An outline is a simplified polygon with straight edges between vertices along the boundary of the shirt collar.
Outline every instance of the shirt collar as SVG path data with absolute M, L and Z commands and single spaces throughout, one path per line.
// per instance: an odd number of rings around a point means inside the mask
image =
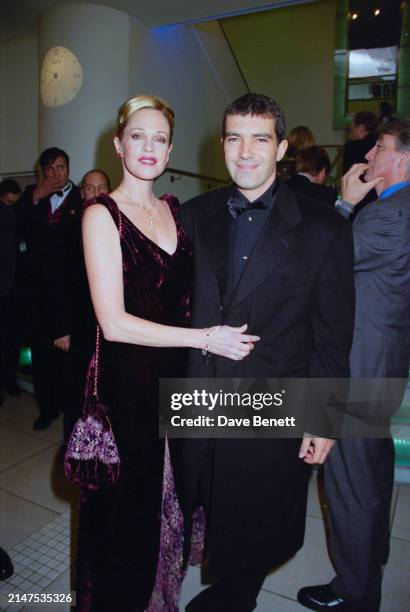
M 385 199 L 396 192 L 397 191 L 405 187 L 410 186 L 410 181 L 403 181 L 392 185 L 381 192 L 379 196 L 379 199 Z
M 268 209 L 272 208 L 275 194 L 276 194 L 279 184 L 279 180 L 277 176 L 274 181 L 264 193 L 258 198 L 254 201 L 262 202 L 267 210 Z M 250 204 L 250 202 L 242 192 L 235 186 L 234 193 L 235 197 L 237 197 Z

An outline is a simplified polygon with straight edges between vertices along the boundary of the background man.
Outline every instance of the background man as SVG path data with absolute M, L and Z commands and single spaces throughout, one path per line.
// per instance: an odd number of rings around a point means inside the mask
M 365 207 L 356 218 L 354 224 L 356 309 L 353 343 L 350 358 L 351 374 L 353 378 L 407 378 L 410 355 L 410 122 L 393 119 L 381 127 L 377 144 L 365 155 L 369 163 L 356 165 L 343 177 L 341 210 L 348 216 L 355 206 L 372 187 L 376 188 L 378 199 Z M 342 439 L 337 442 L 325 467 L 325 479 L 330 521 L 330 549 L 337 575 L 330 584 L 302 588 L 298 595 L 299 602 L 314 610 L 340 610 L 352 612 L 377 612 L 380 606 L 382 567 L 388 560 L 389 548 L 389 517 L 394 475 L 394 450 L 391 438 L 376 439 Z M 397 404 L 391 407 L 393 411 L 400 406 L 400 397 Z M 359 180 L 363 172 L 366 183 Z
M 326 185 L 331 165 L 329 157 L 325 149 L 318 146 L 312 146 L 301 150 L 297 155 L 295 161 L 295 174 L 287 181 L 287 185 L 294 191 L 298 192 L 325 203 L 333 207 L 337 196 L 337 190 L 331 187 Z
M 34 384 L 40 415 L 33 425 L 33 429 L 43 429 L 49 426 L 52 419 L 57 417 L 60 410 L 64 412 L 72 397 L 73 366 L 70 351 L 71 335 L 75 325 L 73 303 L 75 291 L 75 281 L 79 259 L 82 202 L 80 191 L 69 179 L 69 158 L 65 151 L 53 147 L 43 151 L 39 159 L 41 174 L 38 183 L 27 188 L 21 198 L 25 211 L 27 243 L 30 260 L 32 288 L 32 356 Z
M 352 236 L 350 225 L 325 206 L 312 206 L 310 199 L 294 193 L 276 178 L 276 162 L 282 158 L 286 150 L 284 114 L 272 99 L 262 95 L 247 94 L 226 108 L 223 124 L 223 145 L 226 163 L 234 185 L 207 193 L 187 203 L 182 209 L 183 221 L 194 243 L 195 268 L 192 325 L 201 327 L 248 324 L 249 332 L 261 338 L 249 356 L 241 361 L 233 361 L 194 351 L 190 353 L 189 376 L 209 378 L 343 377 L 348 375 L 348 356 L 351 344 L 354 305 Z M 286 560 L 303 545 L 308 471 L 306 463 L 323 463 L 333 443 L 323 438 L 307 437 L 302 442 L 297 439 L 253 440 L 183 440 L 182 451 L 184 466 L 178 482 L 188 531 L 193 507 L 204 505 L 207 522 L 207 548 L 209 573 L 220 580 L 196 597 L 187 607 L 187 611 L 248 612 L 255 608 L 257 594 L 270 567 Z
M 81 183 L 81 195 L 84 201 L 85 201 L 102 193 L 106 194 L 110 193 L 111 189 L 110 180 L 108 176 L 104 171 L 98 169 L 94 169 L 87 172 L 83 177 Z
M 379 120 L 376 114 L 370 111 L 360 111 L 353 116 L 349 129 L 349 139 L 344 148 L 343 157 L 343 173 L 347 172 L 353 164 L 366 162 L 366 154 L 372 149 L 376 142 Z M 373 190 L 371 190 L 363 196 L 362 201 L 358 203 L 354 212 L 352 219 L 367 203 L 376 199 L 378 194 Z

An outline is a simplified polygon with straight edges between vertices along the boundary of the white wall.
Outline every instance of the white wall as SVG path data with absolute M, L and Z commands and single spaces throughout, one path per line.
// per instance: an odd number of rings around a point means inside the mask
M 221 128 L 221 118 L 223 110 L 232 99 L 244 93 L 245 87 L 230 52 L 217 23 L 205 24 L 199 27 L 178 26 L 147 29 L 134 21 L 131 28 L 130 81 L 130 93 L 135 94 L 143 92 L 157 94 L 164 98 L 171 104 L 176 116 L 174 146 L 169 166 L 217 178 L 224 178 L 226 173 L 219 143 Z M 180 184 L 187 180 L 182 177 Z
M 78 182 L 86 171 L 96 166 L 100 166 L 112 175 L 118 167 L 111 152 L 112 128 L 118 107 L 128 95 L 129 59 L 129 16 L 123 12 L 93 4 L 63 4 L 47 9 L 41 18 L 39 27 L 40 63 L 49 49 L 57 45 L 69 48 L 80 61 L 83 69 L 83 84 L 77 96 L 64 106 L 56 108 L 49 108 L 40 103 L 40 150 L 53 146 L 62 147 L 70 156 L 71 164 L 71 178 Z
M 334 51 L 337 0 L 320 0 L 315 2 L 253 14 L 225 19 L 222 24 L 248 82 L 251 90 L 266 94 L 274 98 L 284 109 L 289 130 L 300 124 L 308 126 L 314 133 L 318 144 L 336 144 L 342 142 L 342 130 L 332 130 L 333 113 Z
M 27 37 L 0 43 L 0 79 L 1 83 L 0 124 L 1 143 L 0 148 L 0 174 L 5 175 L 20 172 L 31 171 L 38 154 L 38 37 Z

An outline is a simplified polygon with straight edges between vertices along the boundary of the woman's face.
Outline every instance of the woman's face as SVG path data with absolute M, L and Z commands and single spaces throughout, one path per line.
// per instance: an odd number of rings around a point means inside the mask
M 170 142 L 170 127 L 166 118 L 159 110 L 147 108 L 136 111 L 131 115 L 120 140 L 117 136 L 114 140 L 117 152 L 122 158 L 124 169 L 130 174 L 142 180 L 153 180 L 162 174 L 168 161 L 172 146 Z

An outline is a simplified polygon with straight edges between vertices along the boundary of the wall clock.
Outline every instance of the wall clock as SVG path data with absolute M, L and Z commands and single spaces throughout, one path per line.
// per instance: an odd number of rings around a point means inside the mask
M 81 87 L 83 80 L 83 73 L 81 65 L 78 59 L 68 48 L 57 46 L 50 49 L 44 58 L 42 65 L 40 79 L 40 92 L 42 102 L 48 107 L 60 107 L 72 100 L 78 93 Z

